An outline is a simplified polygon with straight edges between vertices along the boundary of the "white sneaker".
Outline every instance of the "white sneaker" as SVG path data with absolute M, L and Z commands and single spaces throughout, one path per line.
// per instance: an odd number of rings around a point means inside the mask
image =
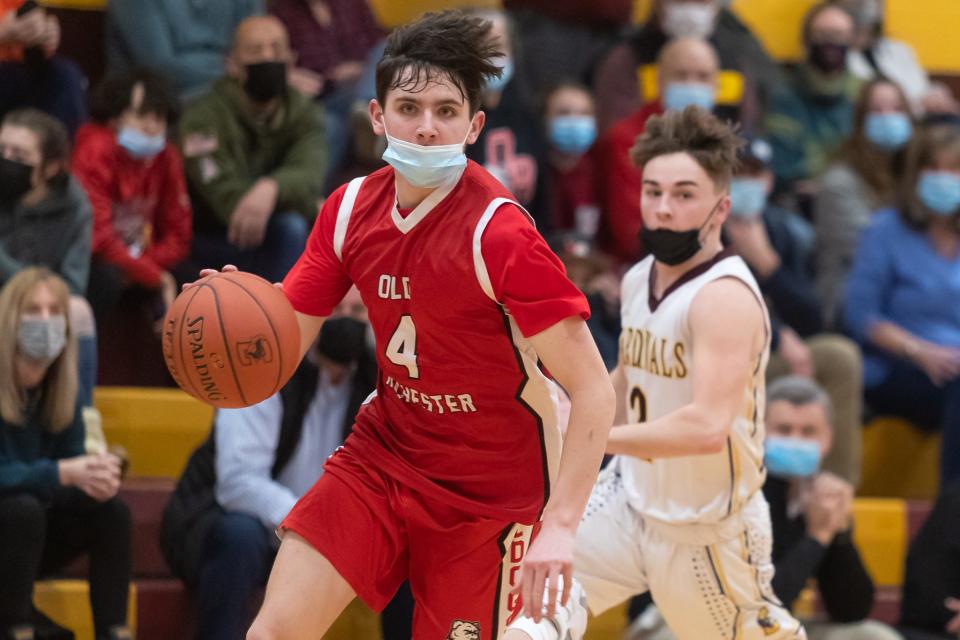
M 557 633 L 558 640 L 582 640 L 586 629 L 588 617 L 587 598 L 584 590 L 579 582 L 574 579 L 566 606 L 559 605 L 563 590 L 563 576 L 560 576 L 558 584 L 557 604 L 555 615 L 551 618 L 542 619 L 554 626 Z

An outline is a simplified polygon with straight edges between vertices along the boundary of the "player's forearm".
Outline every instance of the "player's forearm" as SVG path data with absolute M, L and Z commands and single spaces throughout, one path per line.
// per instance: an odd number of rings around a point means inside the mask
M 588 387 L 571 391 L 571 413 L 564 441 L 558 476 L 543 514 L 544 522 L 552 521 L 563 526 L 575 527 L 580 519 L 597 476 L 614 414 L 615 398 L 613 390 L 605 377 L 592 382 Z
M 721 450 L 729 433 L 730 420 L 726 420 L 716 412 L 704 410 L 693 405 L 687 405 L 659 419 L 650 422 L 629 424 L 616 426 L 611 430 L 606 451 L 612 454 L 627 455 L 648 459 L 711 454 Z

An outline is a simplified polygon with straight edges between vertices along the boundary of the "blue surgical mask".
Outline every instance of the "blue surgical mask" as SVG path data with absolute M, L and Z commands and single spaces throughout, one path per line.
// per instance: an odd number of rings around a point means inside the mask
M 125 149 L 130 156 L 137 159 L 148 159 L 154 157 L 160 153 L 166 145 L 166 139 L 164 135 L 149 136 L 136 129 L 129 127 L 122 128 L 117 137 L 118 144 Z
M 421 188 L 435 188 L 449 182 L 455 181 L 462 173 L 467 163 L 464 147 L 469 130 L 461 143 L 443 145 L 425 146 L 396 139 L 385 131 L 388 144 L 382 158 L 412 185 Z
M 512 58 L 504 58 L 501 66 L 501 74 L 499 78 L 493 77 L 488 78 L 486 84 L 486 90 L 496 92 L 502 92 L 513 76 L 514 72 L 514 66 Z
M 681 111 L 688 106 L 698 106 L 708 111 L 712 110 L 715 104 L 715 92 L 713 87 L 707 84 L 697 83 L 674 82 L 667 85 L 663 97 L 663 106 L 670 111 Z
M 927 170 L 921 173 L 917 187 L 917 194 L 921 202 L 932 212 L 945 217 L 952 216 L 960 210 L 960 175 L 952 172 Z
M 765 446 L 765 464 L 770 474 L 784 478 L 806 478 L 812 476 L 818 471 L 821 457 L 819 444 L 814 441 L 797 438 L 777 436 L 771 436 L 766 439 Z
M 551 144 L 558 150 L 564 153 L 577 154 L 582 154 L 592 145 L 597 136 L 597 128 L 595 118 L 585 115 L 554 116 L 549 122 L 548 131 Z
M 912 124 L 910 118 L 904 112 L 882 113 L 867 113 L 864 123 L 864 134 L 867 140 L 881 149 L 892 151 L 902 148 L 910 139 L 912 135 Z
M 768 198 L 766 189 L 767 185 L 765 180 L 756 178 L 734 178 L 731 182 L 730 190 L 731 204 L 731 215 L 742 218 L 754 218 L 760 216 L 766 208 Z

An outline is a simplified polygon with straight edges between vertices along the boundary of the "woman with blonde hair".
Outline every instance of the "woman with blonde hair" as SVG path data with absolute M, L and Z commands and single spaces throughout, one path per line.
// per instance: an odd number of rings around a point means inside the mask
M 69 321 L 70 294 L 66 282 L 46 268 L 30 267 L 18 272 L 0 291 L 0 638 L 33 638 L 31 601 L 34 580 L 59 569 L 81 554 L 89 554 L 90 595 L 97 640 L 129 637 L 125 624 L 131 567 L 129 511 L 117 495 L 120 483 L 120 460 L 111 454 L 84 455 L 84 428 L 78 396 L 76 339 Z

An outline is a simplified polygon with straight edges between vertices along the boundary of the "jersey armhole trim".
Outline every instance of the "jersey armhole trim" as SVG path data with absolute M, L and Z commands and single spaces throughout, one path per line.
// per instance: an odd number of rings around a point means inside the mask
M 338 209 L 333 238 L 333 246 L 335 254 L 340 261 L 343 262 L 342 252 L 350 217 L 361 186 L 366 176 L 362 176 L 351 180 L 345 192 L 342 200 Z
M 476 275 L 481 288 L 492 301 L 499 304 L 493 289 L 482 253 L 482 237 L 493 216 L 500 207 L 505 204 L 512 204 L 521 210 L 535 226 L 535 222 L 529 212 L 518 203 L 508 198 L 498 197 L 490 202 L 481 217 L 474 232 L 472 245 L 473 251 L 473 258 Z

